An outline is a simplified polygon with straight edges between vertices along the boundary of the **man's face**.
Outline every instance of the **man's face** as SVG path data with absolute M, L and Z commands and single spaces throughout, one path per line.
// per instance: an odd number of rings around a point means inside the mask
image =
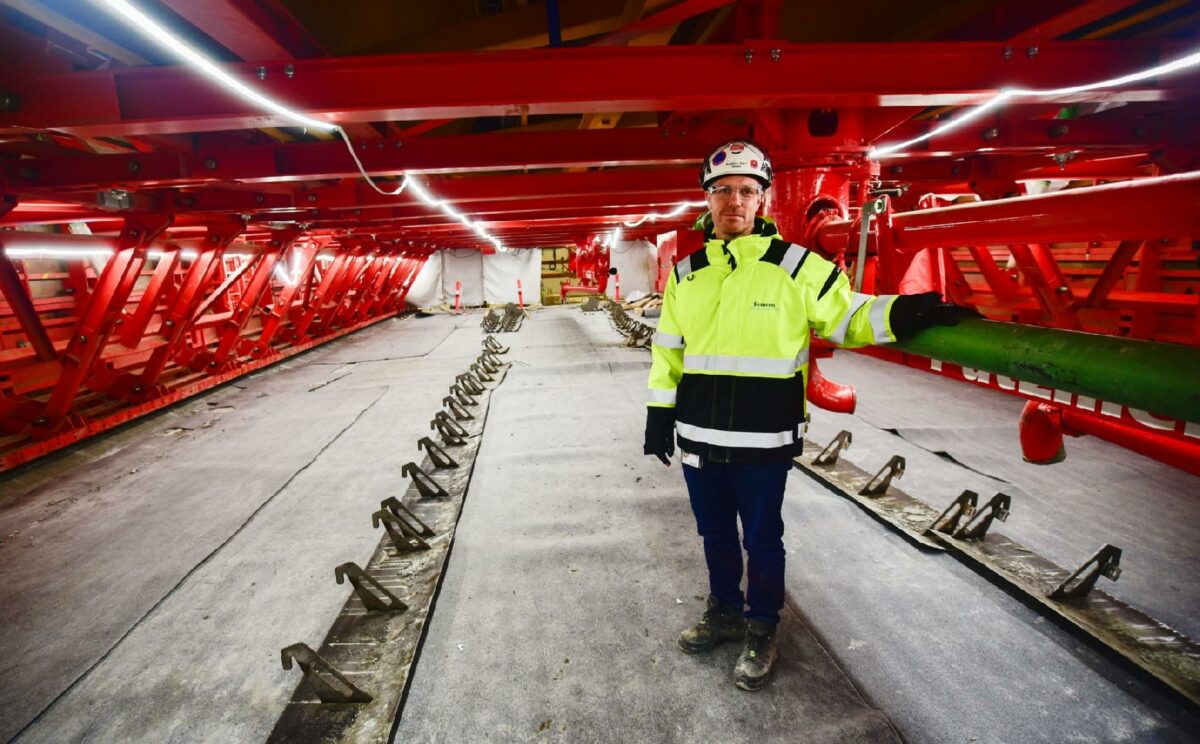
M 714 221 L 714 232 L 718 238 L 726 240 L 749 234 L 753 231 L 755 216 L 763 198 L 761 194 L 750 197 L 743 196 L 740 192 L 745 186 L 757 190 L 761 188 L 758 181 L 748 176 L 724 176 L 709 186 L 729 186 L 732 190 L 731 194 L 727 197 L 706 193 L 706 200 Z

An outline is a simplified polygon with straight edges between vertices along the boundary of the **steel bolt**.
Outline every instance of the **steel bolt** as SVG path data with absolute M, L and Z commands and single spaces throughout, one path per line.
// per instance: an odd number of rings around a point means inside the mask
M 28 180 L 34 180 L 38 178 L 38 171 L 31 167 L 26 166 L 18 169 L 18 175 L 22 178 Z
M 204 160 L 203 165 L 207 170 L 215 170 L 217 166 L 217 162 L 214 158 L 210 156 Z
M 85 343 L 87 342 L 87 338 L 85 335 L 81 335 L 77 337 L 77 341 L 80 343 Z
M 317 196 L 313 193 L 309 193 L 306 198 L 309 203 L 314 202 L 317 200 Z
M 1066 285 L 1062 285 L 1057 287 L 1055 291 L 1061 294 L 1065 294 L 1070 292 L 1070 288 Z
M 746 49 L 744 53 L 745 62 L 748 64 L 752 63 L 754 55 L 754 51 L 751 49 Z
M 1039 48 L 1036 46 L 1032 46 L 1027 49 L 1027 56 L 1031 59 L 1035 58 L 1039 52 Z
M 141 170 L 141 166 L 139 162 L 135 160 L 127 161 L 126 168 L 131 173 L 137 173 Z
M 175 323 L 174 321 L 170 320 L 164 320 L 161 326 L 169 328 L 174 327 Z
M 140 236 L 140 232 L 138 229 L 134 228 L 135 229 L 130 229 L 129 232 L 130 237 L 137 238 Z
M 260 66 L 256 68 L 256 72 L 258 79 L 263 80 L 267 77 L 267 70 L 265 66 Z
M 357 216 L 361 215 L 361 209 L 356 208 L 352 211 L 353 215 Z
M 1065 124 L 1056 124 L 1049 129 L 1049 136 L 1052 138 L 1060 138 L 1069 132 L 1069 127 Z
M 49 423 L 49 419 L 45 416 L 41 416 L 36 418 L 33 422 L 34 425 L 40 427 L 45 426 Z
M 904 167 L 900 165 L 895 165 L 897 166 L 892 166 L 890 170 L 894 174 L 902 174 L 904 171 Z
M 144 391 L 144 387 L 140 385 L 136 385 L 131 389 L 131 393 L 136 395 L 140 394 Z
M 1011 59 L 1014 55 L 1014 49 L 1010 46 L 1005 46 L 1003 49 L 1003 55 L 1004 59 Z
M 951 173 L 956 176 L 960 175 L 962 171 L 962 167 L 957 165 L 951 168 Z
M 285 76 L 289 79 L 293 79 L 295 72 L 295 67 L 291 64 L 287 64 L 284 68 L 284 72 Z
M 778 62 L 781 57 L 781 49 L 775 48 L 770 50 L 770 54 L 772 62 Z
M 985 129 L 981 134 L 981 138 L 986 141 L 994 140 L 999 136 L 999 132 L 998 128 L 992 128 Z
M 216 367 L 218 363 L 214 360 L 213 360 L 208 363 L 209 368 L 210 367 Z

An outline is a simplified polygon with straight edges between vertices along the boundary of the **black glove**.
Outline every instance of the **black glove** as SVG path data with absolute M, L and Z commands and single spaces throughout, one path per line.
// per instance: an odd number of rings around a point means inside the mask
M 675 453 L 674 438 L 674 429 L 675 417 L 673 408 L 655 407 L 648 407 L 645 433 L 644 454 L 657 456 L 666 465 L 670 466 L 670 457 Z
M 919 294 L 901 295 L 893 303 L 890 314 L 891 329 L 897 340 L 902 340 L 911 336 L 917 332 L 933 325 L 955 326 L 962 317 L 984 317 L 972 308 L 943 301 L 940 294 L 936 292 L 927 292 Z

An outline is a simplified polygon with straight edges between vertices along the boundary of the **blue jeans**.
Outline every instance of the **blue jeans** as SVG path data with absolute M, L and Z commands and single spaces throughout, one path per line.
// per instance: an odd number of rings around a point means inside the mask
M 784 528 L 781 511 L 786 479 L 793 464 L 786 460 L 779 463 L 757 464 L 728 464 L 704 462 L 701 468 L 683 465 L 684 475 L 708 567 L 711 593 L 723 603 L 740 610 L 746 605 L 745 617 L 777 625 L 784 602 L 784 577 L 785 555 L 782 539 Z M 744 600 L 741 588 L 743 568 L 742 547 L 739 543 L 738 520 L 740 516 L 748 562 L 747 589 Z

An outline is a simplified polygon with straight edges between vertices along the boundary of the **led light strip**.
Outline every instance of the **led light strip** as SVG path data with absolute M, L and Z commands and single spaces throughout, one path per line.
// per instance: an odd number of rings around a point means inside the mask
M 648 213 L 644 215 L 639 219 L 635 221 L 625 221 L 623 226 L 631 228 L 639 226 L 647 220 L 654 222 L 661 218 L 672 218 L 681 214 L 689 208 L 705 207 L 707 203 L 703 201 L 692 201 L 690 202 L 681 202 L 674 208 L 668 212 L 660 214 L 655 212 Z
M 349 136 L 339 124 L 313 119 L 264 95 L 230 75 L 204 56 L 174 36 L 126 0 L 104 0 L 106 5 L 143 33 L 232 93 L 254 104 L 274 112 L 295 122 L 302 127 L 336 133 L 343 139 L 352 158 L 362 176 L 374 190 L 386 196 L 398 196 L 409 187 L 425 202 L 438 208 L 471 229 L 483 239 L 489 241 L 501 252 L 507 251 L 501 241 L 484 229 L 480 223 L 472 221 L 446 203 L 434 197 L 409 176 L 405 175 L 399 186 L 392 190 L 382 189 L 367 172 L 353 147 Z
M 974 109 L 955 119 L 939 126 L 925 134 L 900 143 L 873 148 L 867 156 L 875 160 L 896 155 L 911 146 L 957 128 L 1004 104 L 1012 99 L 1023 97 L 1037 97 L 1048 98 L 1071 95 L 1092 90 L 1115 87 L 1171 73 L 1200 64 L 1200 52 L 1195 52 L 1174 61 L 1138 72 L 1107 80 L 1083 85 L 1052 89 L 1035 89 L 1013 88 L 1004 89 Z

